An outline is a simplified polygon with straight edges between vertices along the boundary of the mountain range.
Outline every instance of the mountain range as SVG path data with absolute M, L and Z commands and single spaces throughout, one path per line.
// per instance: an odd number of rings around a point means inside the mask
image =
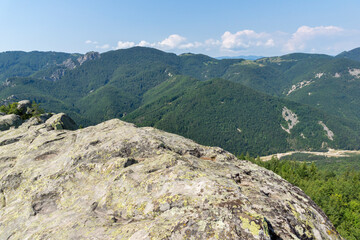
M 200 54 L 185 54 L 177 55 L 150 48 L 135 47 L 133 48 L 100 53 L 74 54 L 51 52 L 8 52 L 0 53 L 0 99 L 3 104 L 13 101 L 27 99 L 40 103 L 43 108 L 57 112 L 66 112 L 79 123 L 86 127 L 115 117 L 135 123 L 140 126 L 152 126 L 188 137 L 202 144 L 220 146 L 236 154 L 248 152 L 253 155 L 262 155 L 291 150 L 326 150 L 327 148 L 360 149 L 360 98 L 359 94 L 360 68 L 360 54 L 358 49 L 342 53 L 334 57 L 328 55 L 299 53 L 253 60 L 237 59 L 216 59 Z
M 225 56 L 217 57 L 215 58 L 219 60 L 226 59 L 239 59 L 252 60 L 256 60 L 262 58 L 263 58 L 263 56 L 249 55 L 241 55 L 239 56 Z

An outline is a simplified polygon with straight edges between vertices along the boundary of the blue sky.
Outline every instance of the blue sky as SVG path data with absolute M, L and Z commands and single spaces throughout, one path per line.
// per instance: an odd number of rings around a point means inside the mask
M 180 0 L 97 0 L 64 0 L 60 1 L 50 0 L 0 0 L 0 51 L 21 50 L 28 51 L 32 50 L 74 52 L 84 53 L 93 50 L 101 52 L 140 45 L 157 48 L 165 51 L 179 53 L 189 52 L 206 54 L 212 56 L 228 56 L 249 55 L 272 56 L 295 52 L 310 52 L 334 54 L 360 46 L 360 1 L 350 0 L 224 0 Z

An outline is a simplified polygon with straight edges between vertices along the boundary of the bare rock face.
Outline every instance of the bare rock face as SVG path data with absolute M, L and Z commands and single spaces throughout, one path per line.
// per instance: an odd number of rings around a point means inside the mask
M 50 127 L 53 119 L 51 118 L 44 123 L 31 124 L 30 120 L 18 128 L 0 132 L 0 164 L 0 239 L 129 239 L 133 240 L 148 239 L 342 239 L 322 211 L 300 190 L 270 171 L 245 161 L 241 161 L 222 149 L 202 146 L 182 137 L 151 128 L 137 128 L 133 125 L 119 120 L 111 120 L 97 125 L 74 131 L 64 130 L 54 130 Z
M 63 61 L 62 65 L 67 69 L 70 69 L 71 70 L 76 68 L 76 63 L 70 58 L 68 59 L 64 61 Z
M 85 54 L 85 55 L 78 58 L 77 60 L 79 63 L 81 65 L 87 61 L 91 60 L 95 60 L 99 58 L 100 58 L 100 54 L 97 52 L 92 51 Z

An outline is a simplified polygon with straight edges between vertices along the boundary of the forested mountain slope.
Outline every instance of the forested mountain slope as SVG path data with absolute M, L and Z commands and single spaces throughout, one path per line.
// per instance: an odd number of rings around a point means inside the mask
M 0 83 L 4 81 L 8 78 L 15 77 L 24 77 L 29 76 L 39 71 L 51 69 L 61 66 L 66 67 L 67 63 L 76 59 L 82 56 L 81 54 L 74 54 L 55 52 L 43 52 L 35 51 L 31 52 L 13 51 L 6 52 L 0 53 Z M 65 61 L 68 60 L 68 62 Z
M 347 59 L 315 54 L 292 54 L 279 57 L 264 58 L 254 61 L 239 59 L 227 59 L 219 60 L 200 54 L 187 54 L 177 55 L 150 48 L 136 47 L 128 49 L 107 52 L 102 54 L 90 53 L 83 55 L 65 55 L 50 67 L 41 65 L 47 58 L 33 59 L 40 66 L 36 72 L 24 74 L 25 77 L 10 77 L 0 88 L 0 99 L 9 101 L 19 99 L 29 99 L 40 103 L 43 108 L 58 112 L 66 112 L 83 126 L 95 124 L 115 117 L 122 118 L 144 125 L 151 125 L 192 138 L 204 144 L 221 146 L 236 153 L 249 151 L 254 154 L 266 154 L 295 149 L 325 149 L 329 147 L 359 149 L 359 98 L 358 94 L 360 63 Z M 310 106 L 298 104 L 287 100 L 303 103 Z M 208 129 L 213 129 L 209 136 Z
M 179 76 L 168 80 L 144 94 L 144 104 L 138 109 L 127 115 L 124 119 L 142 126 L 154 126 L 158 128 L 185 136 L 207 145 L 218 145 L 237 154 L 248 151 L 252 154 L 265 154 L 271 152 L 280 152 L 292 149 L 324 149 L 328 147 L 337 148 L 357 148 L 359 138 L 358 133 L 360 129 L 359 124 L 330 116 L 313 108 L 260 93 L 242 85 L 221 79 L 217 79 L 206 81 L 200 81 L 187 77 Z M 331 129 L 329 133 L 324 127 Z M 331 137 L 332 133 L 337 137 Z
M 341 53 L 336 56 L 338 58 L 346 58 L 357 61 L 360 61 L 360 48 L 356 48 L 354 49 L 353 49 L 349 51 L 345 51 Z

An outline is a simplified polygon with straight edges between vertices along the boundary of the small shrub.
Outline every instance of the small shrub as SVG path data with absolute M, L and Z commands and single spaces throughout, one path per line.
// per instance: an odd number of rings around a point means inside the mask
M 0 112 L 2 112 L 6 114 L 15 114 L 20 116 L 21 118 L 21 119 L 25 120 L 35 116 L 39 116 L 45 112 L 41 107 L 40 109 L 40 104 L 33 102 L 31 108 L 24 114 L 23 115 L 19 109 L 17 109 L 18 104 L 19 103 L 15 102 L 8 105 L 4 105 L 0 106 Z

